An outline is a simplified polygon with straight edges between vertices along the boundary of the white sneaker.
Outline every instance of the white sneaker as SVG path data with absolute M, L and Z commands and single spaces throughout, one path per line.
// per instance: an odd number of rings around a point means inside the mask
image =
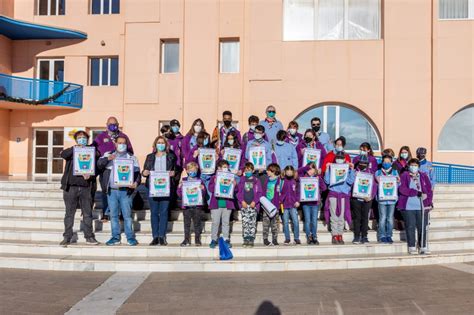
M 409 247 L 408 250 L 408 254 L 412 255 L 417 254 L 418 254 L 418 252 L 416 248 L 417 247 Z
M 425 254 L 426 255 L 431 253 L 429 249 L 426 247 L 421 248 L 419 250 L 419 254 L 421 255 Z

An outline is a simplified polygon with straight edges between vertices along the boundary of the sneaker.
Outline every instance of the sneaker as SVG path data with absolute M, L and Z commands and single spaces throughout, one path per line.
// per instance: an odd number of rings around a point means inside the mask
M 242 246 L 245 248 L 249 247 L 249 242 L 246 240 L 245 239 Z
M 159 240 L 156 236 L 156 238 L 153 238 L 152 243 L 151 241 L 149 245 L 151 246 L 155 246 L 159 245 Z
M 422 255 L 426 255 L 431 253 L 427 247 L 424 247 L 419 249 L 419 254 Z
M 387 237 L 386 239 L 386 243 L 391 244 L 393 244 L 393 240 L 392 237 Z
M 408 254 L 412 255 L 417 254 L 418 254 L 416 247 L 409 247 L 408 250 Z
M 103 215 L 102 219 L 101 220 L 102 223 L 105 223 L 109 222 L 109 216 L 107 215 Z
M 318 242 L 317 238 L 313 238 L 313 244 L 316 245 L 320 245 L 319 240 Z
M 342 235 L 338 235 L 338 244 L 342 245 L 346 244 L 345 243 L 343 239 L 343 236 Z
M 134 239 L 131 239 L 127 240 L 128 245 L 131 246 L 136 246 L 138 245 L 138 241 L 137 240 L 133 238 Z
M 276 238 L 275 237 L 272 241 L 273 246 L 279 246 L 279 244 Z
M 356 245 L 361 244 L 361 240 L 360 237 L 354 237 L 353 241 L 351 242 Z
M 59 245 L 62 246 L 66 247 L 67 246 L 71 244 L 71 240 L 66 238 L 64 238 L 60 243 Z
M 210 248 L 212 249 L 216 248 L 217 245 L 217 241 L 214 240 L 213 239 L 209 245 Z
M 188 239 L 184 239 L 182 243 L 179 245 L 182 247 L 190 246 L 191 244 L 189 240 Z
M 201 238 L 202 237 L 198 236 L 196 237 L 195 238 L 195 246 L 199 246 L 198 247 L 202 246 L 201 239 Z
M 96 237 L 89 237 L 91 238 L 86 238 L 86 245 L 97 245 L 101 244 L 94 238 Z
M 307 245 L 312 245 L 313 243 L 313 238 L 310 234 L 310 236 L 307 236 Z
M 167 246 L 168 244 L 166 240 L 166 238 L 162 237 L 161 238 L 160 236 L 159 241 L 160 246 Z
M 109 246 L 119 245 L 121 244 L 121 240 L 120 239 L 112 238 L 110 240 L 106 242 L 106 245 Z
M 387 238 L 385 237 L 381 237 L 378 241 L 378 243 L 382 243 L 383 244 L 387 243 Z
M 337 244 L 340 242 L 338 240 L 338 236 L 337 235 L 333 235 L 332 238 L 332 244 Z
M 363 244 L 370 243 L 367 237 L 363 237 L 362 239 L 361 237 L 361 243 Z
M 284 245 L 290 245 L 291 242 L 290 239 L 286 239 L 284 242 Z
M 268 239 L 264 239 L 263 243 L 265 247 L 266 246 L 270 246 L 273 244 L 269 242 Z
M 226 242 L 229 248 L 232 248 L 232 244 L 231 244 L 230 240 L 226 240 L 225 242 Z
M 295 239 L 294 241 L 295 245 L 301 245 L 301 241 L 299 239 Z

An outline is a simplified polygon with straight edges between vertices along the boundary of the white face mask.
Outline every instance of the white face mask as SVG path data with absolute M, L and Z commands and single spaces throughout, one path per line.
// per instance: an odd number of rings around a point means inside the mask
M 195 125 L 194 128 L 194 132 L 197 133 L 201 132 L 202 130 L 202 126 L 198 125 Z
M 368 152 L 366 151 L 360 150 L 360 155 L 364 156 L 368 155 Z
M 337 164 L 341 164 L 344 163 L 344 159 L 337 159 L 335 160 Z
M 297 130 L 293 128 L 289 128 L 291 129 L 288 129 L 289 134 L 291 135 L 295 135 L 297 131 Z
M 262 134 L 256 133 L 254 137 L 255 137 L 256 140 L 258 140 L 262 139 L 263 135 L 262 137 Z
M 229 139 L 228 142 L 229 145 L 233 145 L 234 143 L 234 139 Z
M 400 154 L 400 156 L 401 158 L 406 160 L 408 157 L 408 153 L 404 153 L 406 152 Z
M 250 125 L 250 130 L 251 130 L 255 131 L 256 125 Z
M 117 146 L 117 150 L 119 153 L 123 153 L 127 151 L 127 145 L 122 143 L 123 144 L 118 144 Z

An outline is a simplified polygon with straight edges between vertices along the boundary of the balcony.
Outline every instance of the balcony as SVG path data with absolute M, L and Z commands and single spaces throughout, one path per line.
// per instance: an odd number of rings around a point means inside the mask
M 35 79 L 12 76 L 4 74 L 0 74 L 0 108 L 17 109 L 47 108 L 54 109 L 81 109 L 83 101 L 83 85 L 66 82 Z

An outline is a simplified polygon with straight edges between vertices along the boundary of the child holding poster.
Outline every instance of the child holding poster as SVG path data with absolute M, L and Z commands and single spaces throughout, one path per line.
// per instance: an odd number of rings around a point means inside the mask
M 266 175 L 263 179 L 262 187 L 263 191 L 263 196 L 267 199 L 278 209 L 280 209 L 280 176 L 281 170 L 278 164 L 274 163 L 267 166 Z M 278 246 L 278 224 L 277 220 L 278 214 L 270 218 L 265 210 L 262 215 L 263 227 L 263 241 L 265 246 Z M 272 238 L 272 242 L 269 241 L 269 231 L 271 227 Z
M 329 193 L 325 205 L 325 216 L 326 222 L 331 224 L 332 242 L 334 244 L 344 244 L 343 236 L 344 228 L 344 220 L 351 224 L 350 201 L 350 193 L 355 179 L 355 175 L 353 170 L 353 166 L 346 161 L 344 152 L 339 152 L 335 154 L 335 163 L 328 164 L 328 169 L 324 176 L 325 183 L 329 185 L 328 187 Z M 335 179 L 342 178 L 344 180 L 331 183 L 331 175 L 336 172 L 336 169 L 340 174 L 333 174 Z M 338 166 L 343 166 L 344 164 L 348 164 L 348 168 L 335 168 Z M 341 174 L 345 172 L 348 174 Z
M 238 176 L 242 176 L 242 172 L 245 163 L 244 158 L 242 155 L 241 145 L 238 137 L 236 131 L 232 130 L 227 133 L 224 143 L 223 148 L 220 152 L 220 160 L 224 159 L 229 163 L 229 167 L 232 173 L 236 174 Z
M 393 242 L 392 235 L 393 237 L 393 225 L 395 206 L 397 202 L 398 198 L 397 192 L 399 184 L 395 185 L 388 183 L 382 183 L 382 190 L 379 190 L 379 194 L 377 195 L 379 215 L 378 230 L 378 238 L 380 243 L 392 244 Z M 376 172 L 376 181 L 380 183 L 381 177 L 391 176 L 396 178 L 398 184 L 400 180 L 398 171 L 392 167 L 393 163 L 393 158 L 389 155 L 384 155 L 382 159 L 381 169 Z M 395 198 L 388 200 L 381 200 L 380 193 L 385 191 L 390 190 Z
M 241 210 L 242 218 L 243 247 L 253 247 L 256 233 L 256 222 L 260 201 L 259 201 L 262 194 L 262 187 L 260 182 L 254 175 L 254 167 L 252 163 L 246 162 L 244 170 L 244 175 L 240 180 L 238 187 L 237 199 Z
M 350 202 L 354 237 L 352 244 L 362 244 L 369 243 L 368 237 L 368 222 L 369 218 L 368 216 L 372 205 L 372 201 L 376 194 L 377 188 L 374 182 L 374 176 L 371 172 L 373 171 L 369 167 L 370 162 L 366 155 L 361 155 L 358 160 L 357 164 L 355 165 L 356 175 L 355 181 L 353 187 L 353 195 Z M 361 176 L 364 174 L 368 176 Z
M 258 172 L 258 176 L 261 181 L 265 173 L 265 169 L 273 162 L 272 151 L 272 146 L 269 141 L 265 140 L 265 128 L 261 124 L 255 127 L 254 135 L 254 139 L 249 141 L 246 146 L 245 157 L 249 162 L 253 163 L 255 168 Z M 257 149 L 253 148 L 259 148 Z
M 210 144 L 210 136 L 208 133 L 203 131 L 198 134 L 196 138 L 196 146 L 191 149 L 190 150 L 185 160 L 186 164 L 190 162 L 196 162 L 199 166 L 199 154 L 201 149 L 211 149 Z M 200 178 L 204 183 L 208 192 L 209 192 L 209 183 L 211 178 L 214 171 L 204 173 L 202 168 L 200 166 Z M 209 196 L 205 199 L 208 200 Z M 216 161 L 213 161 L 214 165 Z
M 300 142 L 296 149 L 297 149 L 298 161 L 299 167 L 303 167 L 307 165 L 307 161 L 304 161 L 304 155 L 306 148 L 320 150 L 320 155 L 319 160 L 316 166 L 321 170 L 322 162 L 326 158 L 327 152 L 323 145 L 318 139 L 316 132 L 312 129 L 307 129 L 304 134 L 303 141 Z
M 280 197 L 280 201 L 283 207 L 283 226 L 285 237 L 284 245 L 290 245 L 290 236 L 289 221 L 291 216 L 294 238 L 294 242 L 296 246 L 301 244 L 299 237 L 299 224 L 297 208 L 299 207 L 299 186 L 297 182 L 297 174 L 295 170 L 292 166 L 287 166 L 283 172 L 281 190 Z
M 212 239 L 209 247 L 214 249 L 217 245 L 219 227 L 222 223 L 222 231 L 223 237 L 227 244 L 231 247 L 229 231 L 230 231 L 229 225 L 231 213 L 235 208 L 235 204 L 234 199 L 229 199 L 216 197 L 215 191 L 216 187 L 216 175 L 213 175 L 210 180 L 209 185 L 209 189 L 210 197 L 209 206 L 211 213 L 212 222 L 211 231 L 211 235 Z M 217 163 L 217 170 L 221 172 L 229 172 L 229 166 L 228 161 L 222 160 Z M 237 186 L 234 178 L 234 187 Z M 237 191 L 237 187 L 234 191 L 234 195 Z
M 319 242 L 317 238 L 317 232 L 318 216 L 319 210 L 321 206 L 321 192 L 325 191 L 327 187 L 322 177 L 321 172 L 317 167 L 315 163 L 311 163 L 297 170 L 300 179 L 305 178 L 318 178 L 319 189 L 317 191 L 316 201 L 307 201 L 305 202 L 301 200 L 304 216 L 304 227 L 307 238 L 307 245 L 319 245 Z
M 184 219 L 184 239 L 181 245 L 183 247 L 191 245 L 191 221 L 193 221 L 195 237 L 195 246 L 201 246 L 202 218 L 202 213 L 203 205 L 195 204 L 197 205 L 185 205 L 185 202 L 182 202 L 182 206 Z M 200 191 L 203 200 L 206 195 L 206 189 L 202 180 L 198 176 L 198 171 L 199 169 L 197 163 L 191 162 L 186 165 L 186 169 L 187 177 L 182 178 L 182 179 L 178 186 L 178 195 L 183 201 L 183 184 L 192 181 L 196 181 L 200 183 Z

